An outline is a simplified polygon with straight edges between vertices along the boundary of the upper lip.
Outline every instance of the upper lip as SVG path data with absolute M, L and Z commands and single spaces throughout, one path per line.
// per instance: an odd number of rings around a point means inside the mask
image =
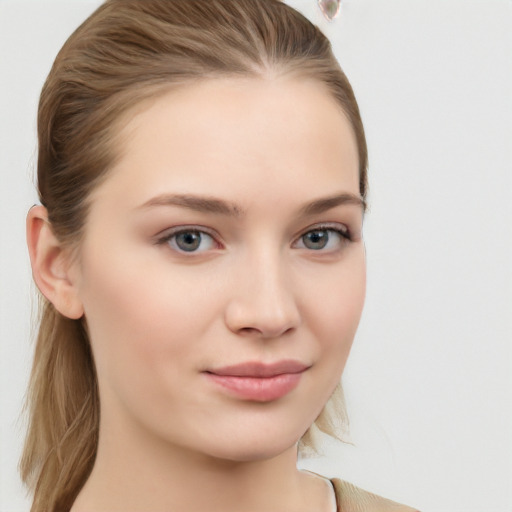
M 211 369 L 206 372 L 221 376 L 246 377 L 260 377 L 258 378 L 272 377 L 283 374 L 290 374 L 301 373 L 311 366 L 294 360 L 284 360 L 269 364 L 258 361 L 251 361 L 233 365 Z

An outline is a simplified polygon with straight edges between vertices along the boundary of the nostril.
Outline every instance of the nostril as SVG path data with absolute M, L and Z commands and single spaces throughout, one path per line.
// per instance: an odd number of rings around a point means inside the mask
M 255 328 L 248 327 L 244 327 L 239 330 L 239 334 L 246 335 L 260 335 L 262 334 L 261 331 Z
M 267 338 L 275 338 L 284 336 L 294 331 L 294 327 L 291 327 L 283 329 L 278 328 L 274 329 L 266 328 L 267 329 L 262 329 L 251 327 L 245 327 L 237 330 L 238 334 L 242 336 L 252 337 Z

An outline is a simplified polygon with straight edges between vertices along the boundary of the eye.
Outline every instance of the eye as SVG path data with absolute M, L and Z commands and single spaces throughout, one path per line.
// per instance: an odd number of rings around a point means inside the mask
M 185 253 L 201 253 L 217 247 L 217 245 L 213 237 L 209 234 L 203 231 L 196 229 L 182 229 L 168 234 L 159 240 L 158 239 L 158 244 L 168 244 L 174 251 Z
M 302 249 L 307 249 L 315 251 L 334 251 L 341 248 L 346 243 L 351 240 L 348 232 L 339 228 L 325 227 L 318 227 L 303 234 L 297 241 L 295 246 Z

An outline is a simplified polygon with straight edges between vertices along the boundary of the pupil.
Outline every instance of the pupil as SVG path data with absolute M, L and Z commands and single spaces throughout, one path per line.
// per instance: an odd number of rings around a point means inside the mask
M 199 246 L 201 242 L 201 237 L 200 233 L 194 232 L 187 232 L 178 234 L 176 238 L 176 242 L 178 246 L 181 250 L 188 251 L 192 251 L 196 250 Z
M 303 237 L 303 241 L 306 247 L 312 249 L 321 249 L 325 247 L 328 241 L 328 235 L 326 231 L 314 231 L 307 234 Z

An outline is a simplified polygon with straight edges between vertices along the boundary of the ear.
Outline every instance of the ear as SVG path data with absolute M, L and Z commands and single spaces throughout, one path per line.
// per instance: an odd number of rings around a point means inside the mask
M 72 319 L 79 319 L 84 315 L 83 306 L 79 298 L 77 286 L 73 279 L 71 258 L 69 252 L 65 250 L 53 233 L 49 222 L 46 208 L 39 206 L 32 206 L 27 216 L 27 240 L 34 281 L 41 292 L 54 306 L 62 315 Z

